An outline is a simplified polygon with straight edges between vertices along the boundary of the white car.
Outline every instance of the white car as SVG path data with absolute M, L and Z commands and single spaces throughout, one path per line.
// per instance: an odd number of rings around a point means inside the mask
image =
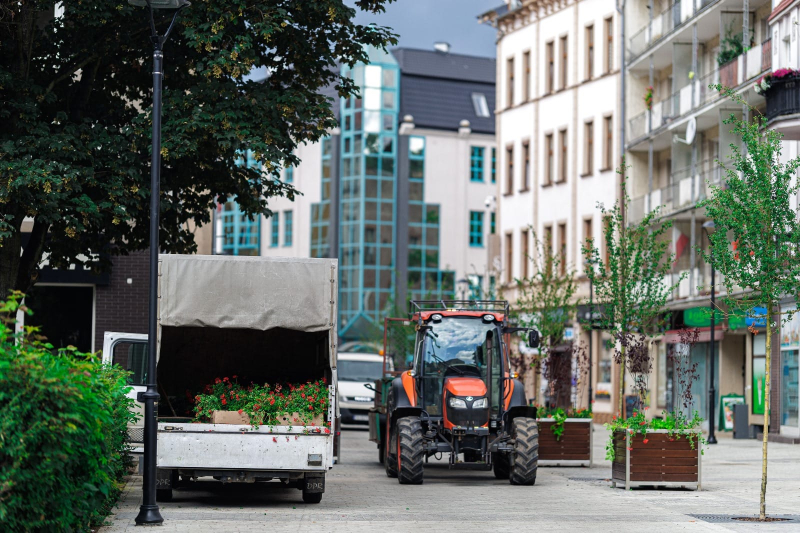
M 376 354 L 338 352 L 337 365 L 339 404 L 341 423 L 346 424 L 369 424 L 369 410 L 374 404 L 374 391 L 366 386 L 374 387 L 375 381 L 381 379 L 383 374 L 383 356 Z

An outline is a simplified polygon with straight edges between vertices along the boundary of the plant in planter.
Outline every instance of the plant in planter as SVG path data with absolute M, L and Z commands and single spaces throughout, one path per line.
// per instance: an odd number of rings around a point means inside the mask
M 766 94 L 772 86 L 772 82 L 776 80 L 797 78 L 800 77 L 800 71 L 789 68 L 782 68 L 766 74 L 760 78 L 754 86 L 754 89 L 757 94 Z
M 732 61 L 749 50 L 753 43 L 753 34 L 752 29 L 750 35 L 750 42 L 749 46 L 745 46 L 744 41 L 744 35 L 742 31 L 733 35 L 733 22 L 726 28 L 726 33 L 720 44 L 720 50 L 717 59 L 718 65 L 722 66 Z
M 550 390 L 550 397 L 556 399 L 571 395 L 572 399 L 570 405 L 566 407 L 555 404 L 547 406 L 536 406 L 539 429 L 539 461 L 556 461 L 560 462 L 573 461 L 588 462 L 591 466 L 591 435 L 592 413 L 591 408 L 579 408 L 587 380 L 590 361 L 586 347 L 583 343 L 573 344 L 569 353 L 552 353 L 545 359 L 542 371 Z
M 635 389 L 640 396 L 639 408 L 628 418 L 616 416 L 605 426 L 611 431 L 606 447 L 606 458 L 612 462 L 612 486 L 622 485 L 627 489 L 637 486 L 693 486 L 697 489 L 701 488 L 700 465 L 702 446 L 706 442 L 700 431 L 701 419 L 697 411 L 693 410 L 692 385 L 697 378 L 697 364 L 690 361 L 691 346 L 697 342 L 698 330 L 681 330 L 678 347 L 670 356 L 675 372 L 676 406 L 673 412 L 662 412 L 661 418 L 648 419 L 645 412 L 650 408 L 644 404 L 642 395 L 646 392 L 646 384 L 636 373 L 649 373 L 651 368 L 648 346 L 644 337 L 621 340 L 627 345 L 628 367 L 634 377 Z
M 233 380 L 227 377 L 215 379 L 213 383 L 206 386 L 203 393 L 195 396 L 195 420 L 199 422 L 216 422 L 220 413 L 236 413 L 241 416 L 229 418 L 230 422 L 220 423 L 250 423 L 255 430 L 262 424 L 271 426 L 278 425 L 323 425 L 328 426 L 326 414 L 329 406 L 329 392 L 325 378 L 301 384 L 256 385 L 252 383 L 246 388 L 238 382 L 237 376 L 233 376 Z
M 652 109 L 654 89 L 653 86 L 648 86 L 645 91 L 644 100 L 646 107 L 647 111 Z

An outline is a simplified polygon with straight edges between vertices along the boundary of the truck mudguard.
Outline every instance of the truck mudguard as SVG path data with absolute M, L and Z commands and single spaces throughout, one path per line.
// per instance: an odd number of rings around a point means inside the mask
M 524 385 L 517 379 L 512 379 L 513 387 L 511 397 L 509 402 L 507 408 L 518 406 L 523 406 L 527 405 L 525 394 Z
M 403 383 L 403 377 L 398 377 L 393 380 L 390 392 L 388 404 L 388 412 L 391 425 L 394 426 L 397 419 L 407 416 L 417 416 L 421 414 L 421 408 L 414 405 L 416 402 L 409 398 L 406 388 Z

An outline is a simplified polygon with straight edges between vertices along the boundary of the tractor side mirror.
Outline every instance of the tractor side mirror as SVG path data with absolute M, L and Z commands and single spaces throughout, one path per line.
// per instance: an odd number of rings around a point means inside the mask
M 534 329 L 529 331 L 528 338 L 528 346 L 531 348 L 538 348 L 540 343 L 540 336 L 538 331 Z

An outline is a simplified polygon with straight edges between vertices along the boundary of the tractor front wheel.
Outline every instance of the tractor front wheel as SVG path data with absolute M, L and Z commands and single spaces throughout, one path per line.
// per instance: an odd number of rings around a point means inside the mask
M 535 483 L 538 464 L 538 427 L 535 419 L 531 418 L 520 417 L 514 419 L 512 425 L 512 438 L 515 442 L 514 451 L 510 458 L 509 480 L 512 485 L 531 485 Z
M 424 441 L 421 423 L 419 417 L 406 417 L 398 420 L 396 428 L 397 438 L 397 476 L 400 484 L 421 484 L 423 480 Z

